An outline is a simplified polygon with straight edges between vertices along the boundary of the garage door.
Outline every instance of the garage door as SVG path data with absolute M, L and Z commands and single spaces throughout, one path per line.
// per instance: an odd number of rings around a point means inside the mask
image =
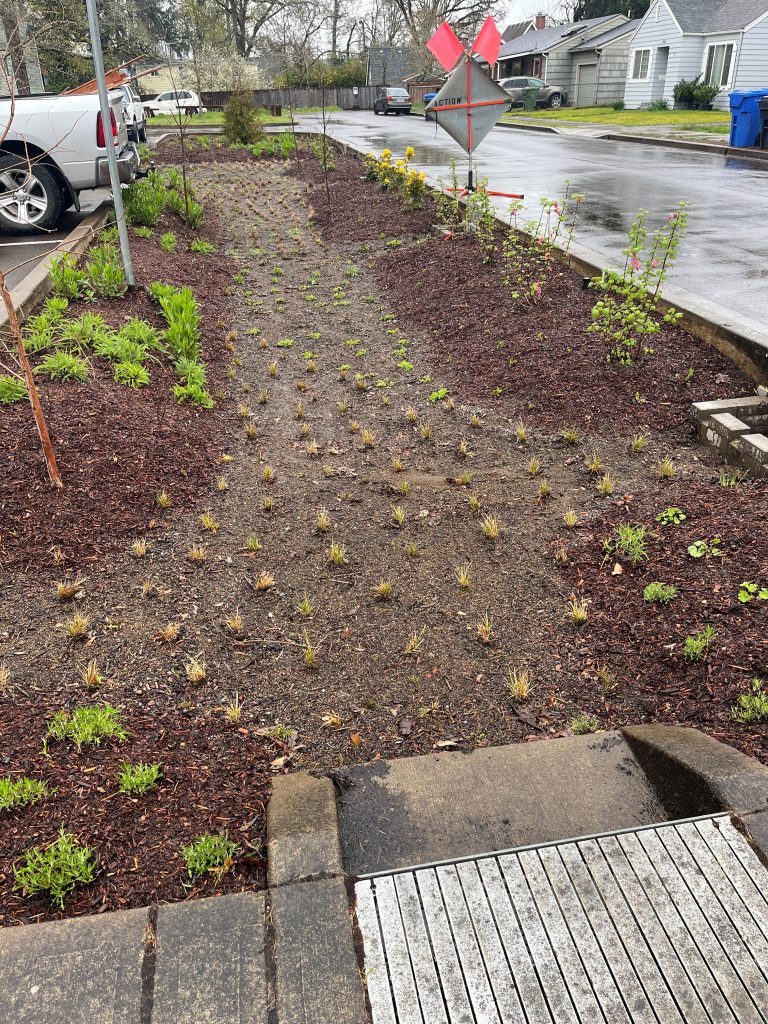
M 589 107 L 595 105 L 596 96 L 597 74 L 597 64 L 587 64 L 585 65 L 579 65 L 577 69 L 577 85 L 575 105 L 581 107 Z

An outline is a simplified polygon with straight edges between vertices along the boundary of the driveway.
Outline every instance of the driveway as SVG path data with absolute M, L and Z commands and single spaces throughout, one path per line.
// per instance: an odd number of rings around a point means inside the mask
M 81 211 L 69 210 L 64 217 L 59 231 L 38 235 L 10 236 L 0 232 L 0 270 L 8 274 L 8 282 L 11 287 L 17 286 L 30 271 L 71 232 L 74 227 L 97 208 L 108 195 L 108 191 L 104 189 L 84 193 L 81 197 Z
M 537 212 L 539 197 L 562 195 L 564 179 L 570 179 L 572 190 L 586 195 L 577 240 L 618 264 L 633 215 L 641 206 L 650 211 L 652 224 L 660 223 L 681 198 L 690 201 L 689 230 L 669 280 L 688 291 L 761 321 L 768 311 L 768 162 L 663 147 L 501 128 L 491 131 L 475 155 L 479 178 L 487 178 L 492 189 L 526 194 L 526 211 Z M 345 112 L 330 115 L 329 132 L 336 138 L 367 150 L 389 148 L 400 157 L 408 144 L 416 148 L 416 166 L 426 171 L 432 181 L 449 178 L 451 158 L 458 161 L 460 180 L 466 180 L 467 156 L 433 123 L 417 117 L 378 117 L 369 112 Z M 298 119 L 314 126 L 320 119 L 309 114 Z M 497 200 L 502 209 L 507 200 Z

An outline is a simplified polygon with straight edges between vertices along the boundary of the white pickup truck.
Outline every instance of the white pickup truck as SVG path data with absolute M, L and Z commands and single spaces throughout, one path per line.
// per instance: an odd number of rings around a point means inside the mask
M 119 91 L 109 92 L 111 123 L 106 129 L 102 122 L 97 95 L 45 95 L 0 99 L 0 233 L 24 234 L 55 229 L 64 211 L 72 207 L 79 209 L 79 192 L 110 185 L 106 145 L 115 146 L 121 182 L 128 183 L 136 177 L 140 162 L 136 145 L 129 141 L 122 110 L 122 96 Z

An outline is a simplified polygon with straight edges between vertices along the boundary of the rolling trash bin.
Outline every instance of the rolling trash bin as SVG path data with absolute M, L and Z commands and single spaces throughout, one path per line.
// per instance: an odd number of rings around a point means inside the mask
M 527 87 L 522 90 L 523 94 L 523 107 L 524 111 L 536 111 L 536 103 L 539 91 L 539 87 Z
M 758 102 L 761 121 L 760 143 L 761 149 L 768 149 L 768 96 L 764 96 Z
M 761 98 L 768 97 L 768 87 L 758 89 L 736 90 L 730 94 L 731 125 L 730 136 L 730 147 L 754 147 L 761 145 L 762 120 L 761 116 L 760 103 Z

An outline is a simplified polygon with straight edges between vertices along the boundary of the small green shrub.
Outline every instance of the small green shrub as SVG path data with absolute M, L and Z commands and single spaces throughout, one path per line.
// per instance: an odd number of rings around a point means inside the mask
M 89 255 L 89 259 L 86 265 L 86 271 L 94 294 L 99 297 L 110 298 L 118 298 L 123 296 L 127 290 L 127 285 L 119 251 L 114 245 L 104 245 L 91 248 Z
M 190 844 L 181 848 L 181 853 L 187 867 L 188 876 L 193 879 L 210 871 L 217 871 L 222 872 L 227 869 L 228 864 L 238 853 L 238 846 L 228 838 L 228 833 L 218 835 L 210 834 L 202 834 Z
M 150 348 L 160 348 L 160 337 L 158 331 L 146 321 L 138 318 L 133 318 L 120 328 L 118 335 L 119 338 Z
M 166 252 L 172 252 L 176 249 L 177 240 L 175 234 L 171 232 L 165 232 L 159 238 L 158 243 L 161 249 Z
M 668 101 L 664 99 L 658 99 L 649 103 L 648 110 L 652 112 L 666 111 L 670 109 Z
M 216 246 L 209 242 L 203 239 L 194 239 L 190 244 L 190 251 L 198 254 L 202 254 L 206 255 L 210 254 L 216 250 Z
M 8 375 L 0 375 L 0 405 L 4 405 L 23 400 L 27 398 L 28 394 L 26 385 L 21 379 Z
M 102 317 L 98 314 L 90 313 L 84 313 L 79 318 L 62 320 L 58 328 L 58 339 L 68 349 L 81 353 L 99 341 L 113 338 L 114 334 Z
M 157 224 L 164 209 L 166 201 L 166 190 L 161 176 L 155 173 L 134 182 L 122 191 L 126 216 L 129 224 L 143 226 L 151 228 Z
M 146 239 L 153 237 L 154 232 L 151 227 L 145 226 L 139 226 L 135 228 L 135 233 L 138 237 Z
M 188 384 L 194 384 L 200 387 L 204 387 L 207 380 L 207 372 L 205 366 L 193 360 L 182 358 L 174 363 L 174 368 L 181 381 Z
M 735 720 L 745 724 L 750 724 L 768 722 L 768 695 L 764 690 L 764 681 L 759 678 L 753 678 L 750 692 L 739 696 L 737 704 L 732 710 L 732 716 Z
M 64 709 L 58 710 L 48 722 L 44 740 L 44 748 L 46 752 L 49 740 L 65 742 L 69 741 L 74 742 L 79 752 L 84 746 L 98 746 L 105 739 L 125 740 L 128 734 L 122 724 L 122 713 L 112 705 L 86 705 L 75 708 L 71 715 Z
M 0 812 L 24 807 L 35 803 L 47 797 L 57 790 L 51 791 L 45 782 L 22 776 L 21 778 L 15 780 L 9 777 L 0 777 Z
M 89 292 L 88 279 L 87 274 L 77 268 L 77 258 L 71 254 L 65 254 L 52 261 L 49 271 L 49 275 L 51 279 L 55 296 L 65 298 L 69 300 L 76 300 L 87 296 Z
M 113 376 L 116 383 L 128 386 L 134 389 L 139 389 L 149 384 L 150 379 L 149 372 L 140 362 L 122 361 L 116 364 L 114 369 Z
M 687 552 L 692 558 L 699 559 L 707 556 L 712 557 L 722 557 L 721 544 L 721 539 L 718 537 L 714 537 L 709 540 L 697 540 L 687 547 Z
M 625 105 L 623 100 L 615 100 L 611 105 L 612 109 L 617 112 L 623 111 L 625 109 Z
M 655 516 L 655 521 L 663 525 L 678 525 L 686 520 L 686 515 L 683 510 L 677 507 L 669 507 Z
M 85 382 L 89 381 L 89 370 L 88 365 L 84 360 L 65 351 L 57 351 L 46 356 L 35 368 L 34 372 L 47 376 L 52 380 Z
M 196 408 L 210 409 L 214 407 L 214 403 L 209 393 L 204 388 L 197 384 L 191 383 L 183 384 L 178 384 L 174 385 L 172 391 L 179 405 L 187 402 Z
M 609 553 L 627 560 L 634 568 L 648 559 L 647 540 L 647 528 L 642 525 L 619 524 L 615 529 L 611 537 L 604 542 L 604 549 Z
M 200 312 L 193 294 L 189 288 L 173 289 L 160 295 L 159 301 L 168 325 L 165 335 L 171 349 L 176 358 L 185 358 L 197 361 L 200 355 Z
M 710 644 L 716 635 L 716 631 L 712 627 L 708 625 L 704 629 L 693 635 L 686 637 L 683 649 L 683 656 L 688 661 L 698 661 L 705 657 Z
M 145 763 L 139 762 L 132 765 L 125 761 L 120 764 L 117 774 L 118 785 L 121 792 L 133 796 L 141 796 L 155 788 L 162 775 L 160 763 Z
M 675 585 L 670 585 L 659 582 L 652 582 L 645 587 L 643 591 L 643 598 L 646 603 L 656 603 L 666 605 L 670 603 L 678 594 L 678 589 Z
M 752 602 L 753 600 L 764 601 L 768 601 L 768 587 L 760 587 L 760 585 L 752 581 L 745 581 L 740 584 L 738 599 L 740 603 L 745 604 Z
M 581 735 L 596 732 L 600 726 L 599 720 L 593 716 L 585 714 L 579 713 L 571 719 L 570 724 L 571 731 L 576 735 Z
M 263 127 L 259 116 L 252 104 L 250 94 L 243 92 L 232 94 L 224 108 L 224 134 L 228 143 L 232 144 L 251 145 L 258 142 L 263 134 Z
M 63 909 L 65 898 L 79 885 L 88 885 L 96 875 L 97 863 L 93 850 L 80 843 L 75 835 L 65 832 L 63 825 L 56 840 L 47 847 L 28 850 L 23 854 L 20 864 L 14 867 L 14 891 L 20 891 L 26 896 L 35 896 L 41 893 L 49 894 L 52 904 Z

